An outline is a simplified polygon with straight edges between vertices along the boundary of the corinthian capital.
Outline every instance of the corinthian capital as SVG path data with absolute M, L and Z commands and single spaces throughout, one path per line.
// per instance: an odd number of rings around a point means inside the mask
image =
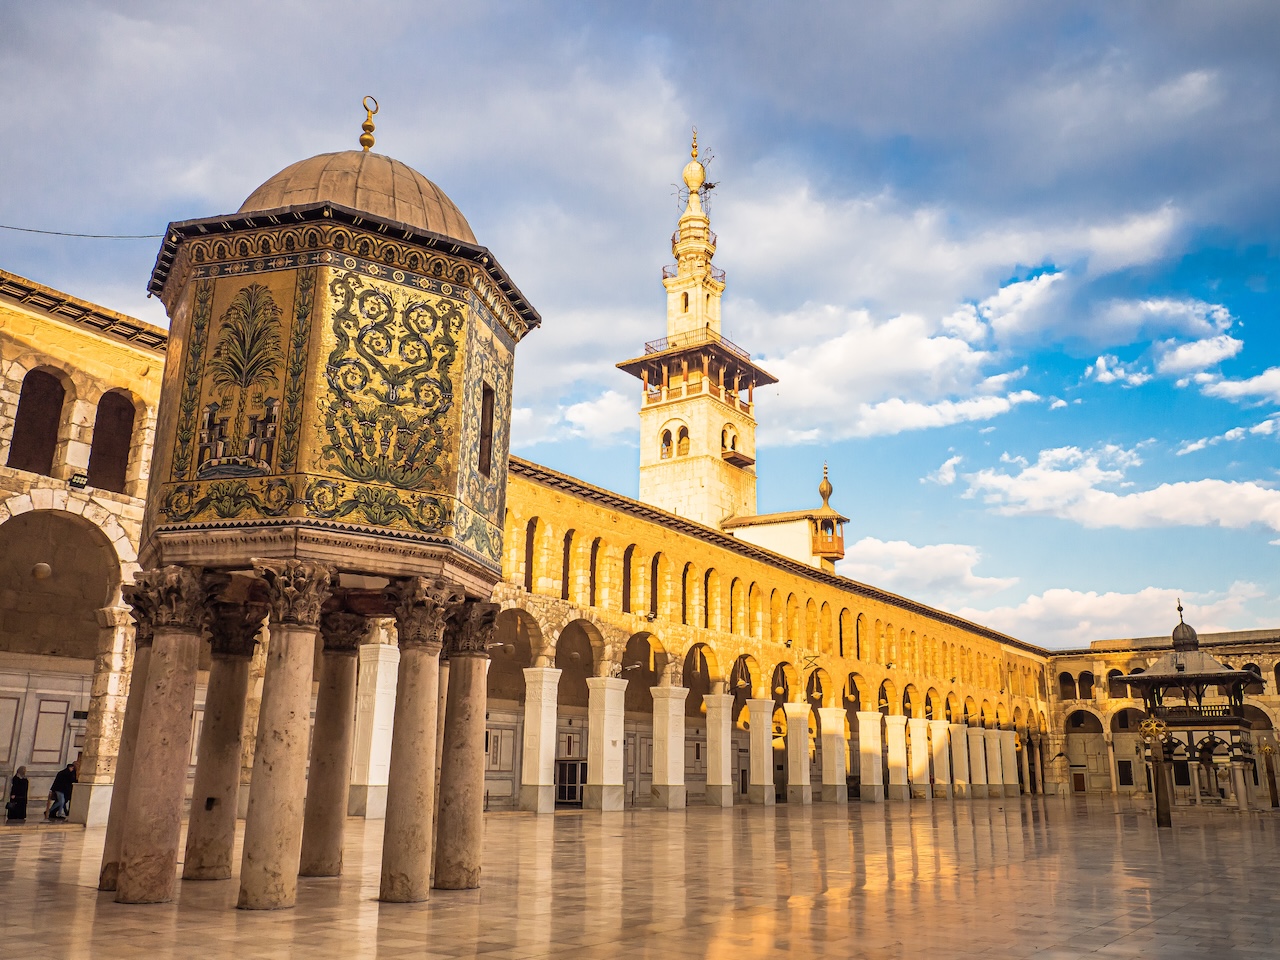
M 448 620 L 462 603 L 465 597 L 460 589 L 442 580 L 433 581 L 423 578 L 404 578 L 393 581 L 387 590 L 393 601 L 400 647 L 423 647 L 430 653 L 440 653 Z
M 258 602 L 239 603 L 218 602 L 211 605 L 211 615 L 209 624 L 211 636 L 211 654 L 216 657 L 251 657 L 258 641 L 258 635 L 267 612 L 266 604 Z
M 209 589 L 227 578 L 216 574 L 205 574 L 202 568 L 176 565 L 145 570 L 136 576 L 136 584 L 128 591 L 127 599 L 136 612 L 141 611 L 143 618 L 149 618 L 153 628 L 173 628 L 194 631 L 203 630 L 208 614 L 206 603 Z
M 154 613 L 153 594 L 142 582 L 122 585 L 122 595 L 124 603 L 130 607 L 130 613 L 135 626 L 135 649 L 151 647 L 154 636 Z
M 501 608 L 497 604 L 472 601 L 464 604 L 449 621 L 446 628 L 447 653 L 450 657 L 465 656 L 488 656 L 488 648 L 493 638 L 496 627 L 496 618 Z
M 281 560 L 253 560 L 254 569 L 266 584 L 272 624 L 291 624 L 315 627 L 319 625 L 322 605 L 331 593 L 332 568 L 324 564 L 293 559 Z
M 320 623 L 324 652 L 346 655 L 355 655 L 368 629 L 368 619 L 358 614 L 340 610 L 323 614 Z

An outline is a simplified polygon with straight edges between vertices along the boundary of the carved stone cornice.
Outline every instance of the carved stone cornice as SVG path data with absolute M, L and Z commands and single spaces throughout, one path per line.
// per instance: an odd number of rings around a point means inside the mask
M 358 648 L 368 631 L 368 619 L 362 615 L 342 610 L 337 610 L 323 614 L 320 621 L 320 628 L 323 639 L 323 649 L 325 653 L 354 656 L 358 653 Z
M 280 560 L 253 560 L 254 569 L 266 584 L 272 624 L 289 624 L 313 627 L 319 627 L 322 605 L 330 595 L 333 576 L 333 569 L 325 564 L 293 559 Z
M 212 603 L 209 625 L 211 637 L 211 653 L 213 657 L 249 658 L 253 655 L 267 608 L 266 603 L 250 601 L 245 603 L 218 602 Z
M 137 609 L 136 602 L 140 598 L 147 610 L 153 629 L 171 628 L 192 631 L 203 631 L 208 614 L 207 602 L 209 590 L 219 586 L 227 579 L 224 575 L 205 574 L 202 568 L 182 565 L 171 565 L 147 570 L 136 575 L 136 585 L 129 593 L 129 603 Z
M 387 589 L 394 605 L 400 648 L 412 647 L 423 648 L 429 653 L 438 654 L 442 646 L 447 622 L 465 599 L 464 591 L 445 581 L 416 577 L 396 579 Z
M 493 638 L 500 606 L 493 603 L 471 601 L 463 604 L 449 621 L 446 628 L 446 649 L 448 657 L 487 657 L 489 646 Z

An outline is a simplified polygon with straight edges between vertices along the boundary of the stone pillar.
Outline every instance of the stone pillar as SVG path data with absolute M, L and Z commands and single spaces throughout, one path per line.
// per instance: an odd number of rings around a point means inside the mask
M 462 592 L 441 581 L 412 578 L 396 581 L 390 590 L 396 601 L 397 628 L 401 653 L 398 677 L 382 853 L 379 899 L 389 902 L 419 902 L 429 897 L 432 862 L 432 817 L 435 801 L 435 754 L 439 660 L 447 619 L 463 600 Z
M 1004 796 L 1001 750 L 1000 745 L 1000 732 L 997 728 L 984 730 L 985 750 L 987 766 L 988 796 L 994 798 Z
M 888 800 L 910 800 L 910 789 L 907 776 L 906 731 L 907 717 L 899 715 L 885 716 L 885 737 L 888 755 Z
M 703 696 L 706 708 L 707 740 L 707 783 L 706 802 L 707 806 L 732 807 L 735 791 L 733 772 L 733 754 L 732 731 L 733 695 L 724 693 L 710 693 Z
M 1233 788 L 1235 793 L 1238 809 L 1243 812 L 1247 812 L 1249 808 L 1249 798 L 1248 787 L 1243 762 L 1233 760 L 1230 764 Z M 1172 763 L 1165 764 L 1171 771 Z M 1169 795 L 1172 796 L 1172 788 Z
M 928 725 L 931 736 L 931 750 L 933 762 L 933 797 L 939 799 L 947 799 L 952 796 L 949 741 L 950 725 L 946 720 L 930 720 Z
M 610 811 L 622 810 L 625 802 L 623 743 L 624 733 L 624 714 L 626 679 L 610 677 L 592 677 L 585 680 L 589 689 L 587 780 L 584 792 L 583 808 Z
M 524 669 L 525 682 L 524 735 L 520 795 L 520 809 L 542 814 L 553 813 L 555 808 L 555 790 L 554 781 L 557 734 L 557 698 L 558 684 L 562 671 L 553 667 L 531 667 Z
M 822 750 L 822 773 L 821 801 L 843 803 L 848 802 L 847 771 L 847 743 L 845 735 L 847 713 L 843 707 L 824 707 L 818 709 Z
M 127 607 L 110 606 L 97 610 L 99 630 L 84 743 L 78 771 L 78 781 L 72 792 L 69 821 L 91 827 L 105 826 L 108 820 L 128 691 L 129 641 L 132 634 L 132 622 Z
M 689 692 L 687 688 L 673 685 L 652 687 L 653 707 L 653 771 L 651 797 L 653 806 L 679 810 L 686 806 L 685 766 L 685 703 Z
M 1045 777 L 1042 781 L 1046 784 L 1045 794 L 1066 797 L 1070 794 L 1070 775 L 1069 762 L 1066 756 L 1066 734 L 1061 732 L 1050 732 L 1046 738 L 1042 738 L 1042 755 L 1041 764 Z M 1144 778 L 1136 778 L 1138 784 L 1144 783 Z M 1046 749 L 1048 760 L 1044 759 Z
M 983 799 L 988 797 L 988 785 L 986 739 L 982 728 L 969 727 L 966 732 L 969 756 L 970 794 L 973 799 Z
M 231 878 L 240 781 L 242 737 L 250 664 L 266 610 L 263 604 L 214 603 L 210 620 L 211 661 L 189 818 L 182 876 L 187 880 L 219 880 Z
M 385 631 L 380 624 L 374 631 L 379 642 L 362 643 L 358 651 L 357 693 L 351 780 L 348 797 L 348 816 L 381 819 L 385 816 L 396 693 L 397 674 L 400 658 L 399 646 L 381 641 Z
M 342 872 L 345 823 L 348 814 L 350 777 L 356 697 L 358 649 L 368 630 L 368 622 L 364 616 L 344 611 L 335 611 L 322 615 L 320 625 L 323 642 L 321 673 L 316 702 L 306 794 L 298 876 L 311 877 L 339 876 Z
M 1020 793 L 1018 774 L 1018 760 L 1017 755 L 1016 732 L 1012 730 L 1000 730 L 1001 767 L 1003 775 L 1004 797 L 1017 797 Z
M 118 876 L 121 845 L 144 696 L 147 688 L 147 676 L 153 638 L 153 610 L 148 601 L 148 595 L 133 585 L 125 588 L 125 600 L 131 607 L 134 621 L 135 645 L 131 673 L 105 837 L 98 889 L 105 891 L 115 891 Z
M 154 624 L 154 636 L 148 669 L 123 830 L 115 900 L 124 903 L 151 903 L 171 901 L 176 883 L 176 867 L 187 776 L 191 751 L 191 732 L 199 657 L 206 617 L 207 588 L 212 585 L 199 568 L 170 566 L 146 571 L 138 576 L 138 591 L 147 593 Z
M 1022 737 L 1020 756 L 1019 758 L 1022 774 L 1022 780 L 1026 793 L 1031 794 L 1035 792 L 1033 781 L 1030 775 L 1030 758 L 1031 746 L 1029 737 Z
M 471 889 L 479 886 L 482 862 L 484 802 L 488 648 L 492 640 L 499 606 L 491 603 L 469 602 L 447 628 L 449 643 L 449 674 L 443 747 L 439 776 L 438 822 L 436 832 L 434 886 L 439 889 Z
M 787 801 L 793 804 L 812 804 L 812 791 L 810 767 L 809 703 L 783 703 L 783 709 L 787 722 Z
M 1114 737 L 1109 733 L 1104 736 L 1104 740 L 1107 750 L 1108 770 L 1110 786 L 1110 792 L 1113 796 L 1118 795 L 1118 772 L 1115 748 Z
M 969 799 L 973 796 L 970 787 L 971 782 L 968 728 L 966 724 L 952 722 L 949 726 L 951 748 L 950 753 L 953 770 L 952 776 L 954 797 L 958 799 Z
M 930 749 L 928 739 L 929 723 L 928 719 L 912 717 L 908 721 L 910 748 L 909 758 L 910 766 L 910 794 L 913 799 L 932 799 L 932 791 L 930 780 Z
M 749 713 L 749 769 L 748 802 L 752 804 L 771 805 L 776 804 L 776 790 L 774 778 L 774 754 L 772 740 L 773 722 L 772 718 L 775 702 L 771 699 L 748 699 L 746 703 Z
M 860 799 L 865 802 L 882 802 L 885 798 L 883 781 L 882 728 L 883 717 L 879 712 L 869 711 L 858 711 L 857 715 L 859 736 Z
M 270 615 L 269 642 L 254 755 L 251 791 L 247 810 L 237 906 L 244 909 L 275 909 L 295 905 L 307 777 L 307 747 L 310 728 L 313 662 L 322 605 L 330 593 L 332 572 L 326 565 L 293 559 L 255 563 L 255 569 L 266 584 Z

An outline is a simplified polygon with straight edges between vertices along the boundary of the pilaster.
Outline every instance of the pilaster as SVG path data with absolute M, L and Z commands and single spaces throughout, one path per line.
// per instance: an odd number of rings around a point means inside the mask
M 589 692 L 588 711 L 587 779 L 583 799 L 583 808 L 607 811 L 623 810 L 625 803 L 623 741 L 626 679 L 612 677 L 591 677 L 586 680 Z
M 824 802 L 844 803 L 848 801 L 847 770 L 847 743 L 845 732 L 848 713 L 841 707 L 823 707 L 818 709 L 822 751 L 821 798 Z
M 684 762 L 685 728 L 685 704 L 689 690 L 680 686 L 656 686 L 651 689 L 653 700 L 653 775 L 651 793 L 653 806 L 676 809 L 686 806 L 686 794 Z
M 864 802 L 883 802 L 885 798 L 883 779 L 883 746 L 882 731 L 884 718 L 878 711 L 859 711 L 857 714 L 859 738 L 860 799 Z

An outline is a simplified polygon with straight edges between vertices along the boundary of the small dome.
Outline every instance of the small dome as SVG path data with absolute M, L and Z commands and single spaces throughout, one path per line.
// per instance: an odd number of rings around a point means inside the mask
M 685 167 L 682 173 L 683 180 L 689 190 L 695 192 L 701 188 L 705 182 L 706 176 L 706 172 L 702 163 L 695 159 L 690 161 Z
M 319 155 L 290 165 L 259 186 L 244 202 L 238 212 L 243 214 L 328 201 L 421 230 L 436 233 L 471 244 L 477 243 L 474 234 L 459 209 L 439 187 L 407 165 L 384 155 L 354 150 Z
M 1179 614 L 1180 622 L 1174 629 L 1172 633 L 1173 648 L 1177 651 L 1188 651 L 1198 649 L 1198 636 L 1196 630 L 1183 621 L 1183 608 L 1179 599 L 1177 609 Z

